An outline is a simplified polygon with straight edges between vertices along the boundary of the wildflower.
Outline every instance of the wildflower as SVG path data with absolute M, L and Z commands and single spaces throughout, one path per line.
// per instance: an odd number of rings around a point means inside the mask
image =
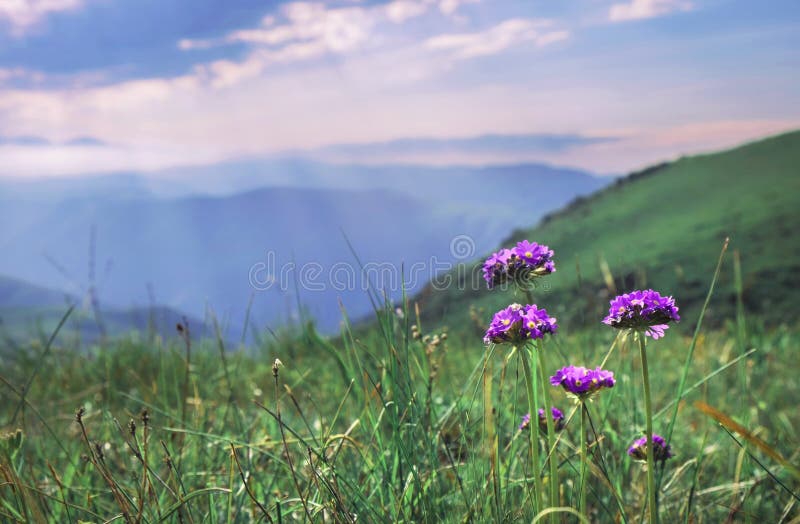
M 513 304 L 495 313 L 484 338 L 484 343 L 501 343 L 508 342 L 516 344 L 529 340 L 543 338 L 546 333 L 554 334 L 558 327 L 555 318 L 548 315 L 546 309 L 541 309 L 534 305 L 527 305 Z
M 563 413 L 557 407 L 551 407 L 551 414 L 553 419 L 555 431 L 560 431 L 564 428 L 565 418 Z M 547 422 L 545 418 L 545 413 L 544 409 L 538 409 L 538 418 L 539 426 L 543 431 L 547 431 Z
M 661 338 L 668 327 L 667 323 L 673 321 L 678 322 L 680 318 L 673 296 L 663 297 L 656 291 L 649 289 L 644 291 L 638 290 L 618 296 L 610 301 L 609 315 L 603 320 L 604 323 L 619 329 L 630 329 L 642 331 L 647 335 L 655 339 Z
M 548 246 L 530 242 L 525 239 L 516 245 L 512 252 L 515 256 L 531 269 L 542 274 L 548 274 L 555 271 L 555 267 L 552 258 L 554 254 L 553 250 L 550 250 Z
M 674 456 L 671 451 L 671 447 L 668 445 L 663 437 L 657 434 L 652 434 L 654 460 L 657 462 L 664 462 L 668 459 Z M 637 439 L 626 452 L 635 460 L 642 461 L 646 461 L 647 457 L 647 436 Z
M 545 333 L 554 333 L 558 328 L 555 317 L 550 317 L 545 309 L 540 309 L 535 305 L 528 305 L 523 308 L 522 316 L 522 328 L 525 338 L 536 339 L 542 339 Z
M 551 386 L 561 386 L 568 392 L 582 400 L 587 398 L 604 388 L 612 388 L 615 384 L 615 380 L 612 372 L 603 370 L 599 367 L 593 370 L 584 367 L 568 366 L 557 371 L 550 379 Z
M 508 263 L 512 256 L 511 250 L 506 249 L 502 249 L 488 257 L 483 266 L 483 272 L 484 278 L 490 288 L 505 281 L 508 275 Z
M 551 411 L 555 431 L 561 431 L 564 427 L 564 414 L 558 409 L 552 406 Z M 545 418 L 545 413 L 544 409 L 538 409 L 538 426 L 541 431 L 546 432 L 547 430 L 547 422 Z M 518 429 L 521 431 L 527 428 L 530 424 L 531 417 L 529 413 L 524 415 Z
M 552 258 L 555 253 L 546 246 L 526 241 L 519 242 L 513 249 L 502 249 L 486 259 L 483 266 L 483 276 L 490 288 L 508 281 L 523 283 L 533 278 L 546 275 L 556 271 Z

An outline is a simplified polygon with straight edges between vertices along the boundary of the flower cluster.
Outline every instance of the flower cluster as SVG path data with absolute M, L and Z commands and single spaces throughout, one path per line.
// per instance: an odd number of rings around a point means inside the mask
M 495 314 L 484 338 L 484 343 L 502 343 L 507 342 L 515 344 L 534 339 L 542 339 L 546 333 L 554 334 L 558 327 L 555 318 L 548 315 L 546 309 L 541 309 L 534 305 L 525 305 L 513 304 Z
M 563 430 L 565 421 L 564 413 L 555 407 L 551 407 L 552 418 L 554 423 L 554 430 L 559 431 Z M 546 432 L 547 430 L 547 423 L 544 409 L 538 409 L 538 426 L 541 431 Z M 521 431 L 527 428 L 530 424 L 531 417 L 529 413 L 524 415 L 518 429 Z
M 652 434 L 654 458 L 656 462 L 664 462 L 668 459 L 674 456 L 671 451 L 671 447 L 668 445 L 663 437 L 657 434 Z M 628 454 L 634 459 L 640 461 L 647 461 L 647 437 L 645 436 L 635 441 L 628 450 Z
M 615 297 L 610 303 L 610 310 L 602 322 L 614 328 L 635 331 L 657 339 L 663 337 L 669 323 L 681 321 L 674 298 L 649 289 L 635 291 Z M 500 284 L 510 282 L 522 288 L 534 283 L 534 279 L 555 272 L 554 253 L 549 247 L 525 240 L 510 249 L 503 249 L 491 255 L 483 264 L 483 275 L 490 289 Z M 546 333 L 555 334 L 558 328 L 555 318 L 549 316 L 546 310 L 534 305 L 513 304 L 495 313 L 484 337 L 484 342 L 498 344 L 502 343 L 523 344 L 530 339 L 542 339 Z M 616 383 L 613 372 L 598 367 L 594 369 L 571 365 L 560 369 L 549 379 L 552 386 L 561 387 L 583 404 L 601 390 L 614 387 Z M 540 431 L 547 432 L 548 416 L 552 416 L 553 428 L 560 432 L 566 424 L 563 412 L 554 407 L 549 414 L 543 408 L 537 411 L 537 425 Z M 674 455 L 661 435 L 652 434 L 654 460 L 663 463 Z M 627 453 L 636 460 L 647 461 L 647 437 L 634 441 Z M 652 410 L 650 404 L 648 385 L 645 388 L 648 433 L 652 431 Z M 651 469 L 648 478 L 649 507 L 656 508 L 652 498 L 655 492 Z M 527 413 L 518 426 L 520 431 L 531 428 L 533 413 Z M 654 521 L 658 518 L 654 510 L 649 517 Z M 644 339 L 640 339 L 641 351 L 645 350 Z M 587 457 L 584 450 L 583 461 Z M 531 403 L 536 401 L 529 397 Z
M 519 283 L 525 282 L 533 278 L 546 275 L 556 271 L 553 259 L 554 252 L 546 246 L 525 240 L 520 242 L 512 249 L 503 249 L 493 254 L 483 263 L 483 276 L 490 288 L 508 281 L 513 281 Z
M 613 372 L 603 370 L 599 367 L 593 370 L 584 367 L 568 366 L 557 371 L 550 379 L 551 386 L 561 386 L 568 392 L 576 396 L 580 399 L 585 399 L 589 397 L 602 389 L 614 387 L 615 383 Z
M 679 321 L 678 309 L 672 296 L 663 297 L 656 291 L 649 289 L 643 291 L 639 290 L 618 296 L 610 301 L 609 315 L 603 320 L 604 323 L 619 329 L 630 329 L 644 331 L 646 335 L 656 339 L 661 338 L 668 327 L 667 323 L 671 321 Z

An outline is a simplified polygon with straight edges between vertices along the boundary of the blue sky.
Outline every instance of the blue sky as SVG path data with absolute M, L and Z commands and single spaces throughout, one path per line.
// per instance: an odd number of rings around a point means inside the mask
M 239 158 L 301 153 L 341 162 L 501 163 L 539 161 L 581 167 L 602 173 L 619 173 L 683 154 L 725 147 L 764 135 L 800 127 L 800 4 L 796 1 L 660 0 L 590 0 L 567 2 L 524 0 L 421 0 L 306 2 L 227 0 L 0 0 L 0 175 L 23 176 L 85 174 L 211 164 Z

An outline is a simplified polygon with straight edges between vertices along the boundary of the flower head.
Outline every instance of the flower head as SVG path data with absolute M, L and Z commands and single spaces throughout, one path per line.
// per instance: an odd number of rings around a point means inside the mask
M 564 427 L 564 415 L 560 410 L 552 406 L 551 411 L 555 431 L 561 431 Z M 547 432 L 547 422 L 545 418 L 545 413 L 544 409 L 538 409 L 538 424 L 540 431 Z M 531 417 L 529 413 L 524 415 L 518 429 L 523 430 L 527 428 L 530 424 Z
M 602 322 L 618 329 L 630 329 L 642 331 L 655 339 L 661 338 L 668 327 L 667 323 L 673 321 L 678 322 L 680 318 L 673 296 L 663 297 L 656 291 L 649 289 L 644 291 L 638 290 L 618 296 L 610 301 L 609 313 Z
M 520 343 L 527 340 L 543 338 L 546 333 L 554 334 L 558 327 L 555 318 L 548 315 L 545 309 L 541 309 L 534 305 L 525 305 L 513 304 L 495 313 L 484 338 L 485 343 Z
M 553 334 L 558 328 L 555 317 L 550 317 L 545 309 L 540 309 L 535 305 L 528 305 L 523 308 L 521 316 L 522 324 L 521 329 L 525 338 L 536 339 L 543 338 L 544 334 L 549 333 Z
M 604 388 L 612 388 L 615 384 L 615 380 L 612 372 L 603 370 L 599 367 L 593 370 L 584 367 L 568 366 L 557 371 L 550 379 L 551 386 L 561 386 L 568 392 L 583 400 L 591 396 Z
M 556 271 L 552 258 L 555 253 L 546 246 L 525 240 L 520 242 L 512 249 L 502 249 L 488 257 L 483 265 L 483 276 L 490 288 L 508 281 L 513 281 L 520 283 L 533 278 L 546 275 Z
M 508 263 L 512 256 L 511 250 L 507 249 L 502 249 L 487 258 L 483 265 L 483 276 L 490 288 L 497 284 L 505 282 L 508 276 Z
M 652 434 L 654 458 L 656 462 L 663 462 L 674 456 L 671 451 L 671 447 L 667 445 L 665 439 L 661 436 L 657 434 Z M 633 442 L 627 453 L 634 459 L 640 461 L 647 461 L 647 437 L 645 436 Z

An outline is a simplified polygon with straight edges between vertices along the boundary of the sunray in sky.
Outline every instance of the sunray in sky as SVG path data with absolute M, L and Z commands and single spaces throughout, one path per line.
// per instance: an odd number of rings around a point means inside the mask
M 201 166 L 247 158 L 301 156 L 341 163 L 496 164 L 535 161 L 588 169 L 598 173 L 621 173 L 684 154 L 718 148 L 800 126 L 800 5 L 793 1 L 663 0 L 589 0 L 578 2 L 487 0 L 424 0 L 300 2 L 197 0 L 0 0 L 0 176 L 76 175 L 129 171 L 152 172 L 182 166 Z

